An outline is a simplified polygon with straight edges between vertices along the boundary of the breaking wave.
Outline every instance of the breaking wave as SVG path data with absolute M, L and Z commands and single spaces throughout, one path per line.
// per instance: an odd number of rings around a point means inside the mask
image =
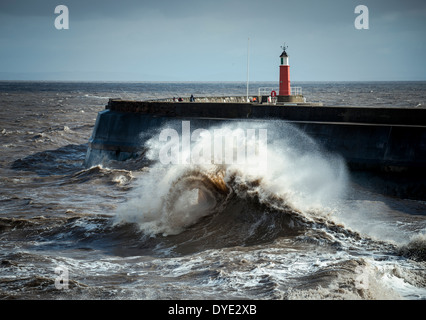
M 420 233 L 411 237 L 410 241 L 406 244 L 400 246 L 399 250 L 399 254 L 407 257 L 414 260 L 421 261 L 426 261 L 426 234 L 424 233 Z
M 300 227 L 306 224 L 332 222 L 333 205 L 345 194 L 347 186 L 347 173 L 344 161 L 337 156 L 326 153 L 306 135 L 289 124 L 275 123 L 271 121 L 268 125 L 262 124 L 268 135 L 267 145 L 261 146 L 262 141 L 256 141 L 256 150 L 267 150 L 267 162 L 264 170 L 248 161 L 244 164 L 216 164 L 212 163 L 177 165 L 164 165 L 157 159 L 162 145 L 157 135 L 148 141 L 150 160 L 158 161 L 137 181 L 128 201 L 122 204 L 117 210 L 114 224 L 135 223 L 143 233 L 152 237 L 159 235 L 164 236 L 181 235 L 186 230 L 191 229 L 191 237 L 207 242 L 224 241 L 228 244 L 246 244 L 273 240 L 278 236 L 295 235 Z M 236 130 L 253 128 L 253 123 L 230 124 L 208 129 L 226 129 L 234 134 Z M 202 137 L 191 144 L 192 150 L 198 150 L 208 142 Z M 246 146 L 253 141 L 247 139 L 242 142 Z M 254 129 L 261 128 L 255 124 Z

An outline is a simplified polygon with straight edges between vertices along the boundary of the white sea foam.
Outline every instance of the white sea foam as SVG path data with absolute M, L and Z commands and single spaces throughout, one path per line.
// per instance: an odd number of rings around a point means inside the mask
M 158 162 L 141 178 L 133 191 L 129 201 L 119 208 L 117 214 L 117 223 L 124 222 L 138 223 L 142 230 L 151 234 L 161 233 L 166 234 L 176 234 L 206 215 L 212 214 L 212 210 L 217 210 L 218 196 L 213 187 L 220 189 L 232 186 L 234 192 L 242 197 L 256 192 L 260 201 L 268 204 L 271 197 L 280 198 L 287 206 L 307 214 L 323 212 L 345 193 L 347 182 L 347 176 L 345 164 L 340 158 L 321 152 L 320 148 L 307 136 L 292 126 L 273 122 L 262 126 L 268 133 L 268 146 L 262 146 L 267 152 L 267 161 L 265 169 L 252 164 L 257 161 L 248 161 L 244 163 L 212 164 L 164 165 Z M 157 160 L 162 143 L 157 136 L 147 141 L 150 148 L 149 155 L 152 160 Z M 244 123 L 221 126 L 231 131 L 252 128 L 259 128 L 260 124 Z M 197 202 L 199 190 L 206 195 L 207 201 Z M 195 148 L 206 142 L 200 139 L 190 146 Z M 251 144 L 253 140 L 245 140 L 244 144 Z M 257 144 L 257 150 L 261 149 Z

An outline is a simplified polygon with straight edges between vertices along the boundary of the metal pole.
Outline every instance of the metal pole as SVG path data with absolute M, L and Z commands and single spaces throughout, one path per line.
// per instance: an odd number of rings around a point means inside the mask
M 248 103 L 249 101 L 249 97 L 248 99 L 249 93 L 249 46 L 250 38 L 248 38 L 247 55 L 247 88 L 246 97 Z

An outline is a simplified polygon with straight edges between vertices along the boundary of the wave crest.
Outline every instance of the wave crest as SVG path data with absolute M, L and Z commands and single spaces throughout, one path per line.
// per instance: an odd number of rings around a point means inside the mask
M 410 241 L 406 244 L 401 246 L 398 250 L 399 254 L 401 255 L 417 261 L 426 261 L 426 234 L 418 234 L 414 236 L 413 236 Z
M 256 229 L 256 225 L 262 225 L 269 228 L 261 219 L 274 226 L 276 218 L 281 221 L 279 215 L 291 217 L 283 224 L 292 226 L 296 220 L 300 222 L 315 221 L 326 218 L 329 211 L 328 206 L 346 190 L 346 166 L 340 158 L 324 153 L 308 136 L 289 125 L 268 123 L 267 171 L 257 171 L 251 167 L 239 164 L 217 165 L 213 164 L 191 165 L 164 165 L 157 163 L 140 177 L 129 201 L 118 208 L 115 223 L 136 223 L 143 232 L 152 236 L 159 234 L 166 236 L 179 234 L 208 216 L 213 217 L 201 227 L 215 233 L 211 226 L 217 222 L 240 224 L 242 219 L 250 220 L 251 228 Z M 249 124 L 242 123 L 228 127 L 229 130 L 240 130 Z M 148 144 L 153 151 L 158 143 L 158 137 L 154 137 Z M 235 216 L 239 219 L 231 220 L 227 216 Z M 278 217 L 265 218 L 265 214 Z M 217 228 L 227 228 L 217 224 Z

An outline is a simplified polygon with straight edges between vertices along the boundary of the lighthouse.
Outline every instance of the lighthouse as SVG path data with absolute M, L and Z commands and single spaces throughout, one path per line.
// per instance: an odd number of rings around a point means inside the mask
M 279 93 L 277 98 L 278 102 L 287 103 L 285 102 L 292 103 L 304 103 L 305 101 L 301 91 L 302 91 L 300 87 L 295 87 L 291 88 L 290 81 L 290 73 L 289 56 L 287 53 L 287 47 L 285 45 L 281 47 L 283 50 L 280 56 L 279 77 Z
M 280 61 L 279 86 L 279 96 L 287 96 L 287 97 L 291 95 L 290 82 L 290 74 L 289 57 L 286 51 L 287 47 L 283 45 L 283 51 L 281 55 L 280 56 Z

